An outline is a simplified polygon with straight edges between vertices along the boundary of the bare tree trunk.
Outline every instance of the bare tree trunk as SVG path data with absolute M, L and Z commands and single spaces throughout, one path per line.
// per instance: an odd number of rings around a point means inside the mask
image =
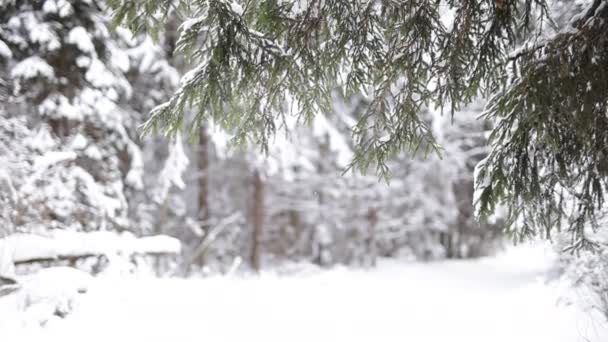
M 330 259 L 333 259 L 333 250 L 329 249 L 330 240 L 331 228 L 326 223 L 327 220 L 326 215 L 324 188 L 322 184 L 318 184 L 317 194 L 319 211 L 320 214 L 319 223 L 313 227 L 313 232 L 311 235 L 312 240 L 311 242 L 313 254 L 313 259 L 319 266 L 329 266 Z M 324 139 L 319 145 L 319 160 L 317 166 L 317 172 L 320 177 L 324 177 L 327 172 L 326 162 L 330 152 L 330 138 L 328 133 L 322 138 Z
M 199 213 L 198 218 L 201 223 L 201 227 L 200 228 L 203 234 L 207 234 L 209 229 L 207 226 L 210 218 L 209 201 L 208 202 L 209 190 L 209 139 L 206 125 L 202 125 L 200 129 L 198 152 L 198 163 L 199 181 L 198 204 Z M 205 265 L 206 261 L 206 253 L 202 252 L 198 260 L 198 261 L 201 266 Z
M 208 232 L 201 240 L 197 247 L 195 247 L 189 255 L 184 256 L 180 265 L 176 270 L 179 272 L 183 272 L 184 275 L 188 275 L 188 271 L 190 267 L 196 260 L 200 258 L 200 255 L 204 253 L 215 240 L 220 233 L 225 229 L 234 223 L 242 217 L 239 212 L 236 213 L 217 222 L 214 226 L 209 228 Z
M 302 227 L 301 223 L 300 214 L 297 210 L 291 209 L 293 210 L 289 210 L 289 224 L 293 230 L 294 234 L 292 244 L 288 249 L 290 255 L 294 253 L 299 257 L 302 252 L 301 245 L 300 247 L 300 242 L 302 235 Z
M 449 233 L 447 232 L 440 232 L 439 235 L 439 240 L 440 244 L 444 247 L 445 252 L 445 256 L 447 259 L 451 258 L 451 249 Z
M 377 251 L 376 231 L 376 227 L 378 222 L 378 212 L 376 208 L 371 207 L 369 209 L 367 217 L 369 225 L 368 228 L 368 252 L 369 254 L 371 267 L 376 267 Z
M 251 258 L 251 264 L 253 269 L 257 272 L 261 269 L 261 249 L 264 215 L 264 185 L 258 170 L 255 170 L 253 177 L 254 188 L 253 193 L 253 208 L 252 212 L 253 220 L 253 244 Z
M 168 196 L 164 198 L 164 199 L 159 209 L 160 213 L 159 214 L 159 218 L 156 227 L 156 234 L 164 234 L 165 230 L 164 228 L 167 221 L 168 212 Z M 166 270 L 166 264 L 161 261 L 163 260 L 159 257 L 155 257 L 155 269 L 158 276 L 162 275 Z

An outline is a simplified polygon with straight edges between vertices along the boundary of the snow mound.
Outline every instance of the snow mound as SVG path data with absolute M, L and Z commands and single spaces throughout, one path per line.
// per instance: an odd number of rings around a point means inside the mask
M 73 268 L 63 267 L 55 267 L 41 270 L 35 274 L 17 278 L 21 288 L 6 296 L 0 298 L 0 329 L 45 325 L 49 320 L 65 318 L 75 307 L 80 294 L 86 293 L 93 279 L 88 273 Z M 3 319 L 3 317 L 10 317 L 10 319 Z
M 112 256 L 116 255 L 127 256 L 138 254 L 150 254 L 154 255 L 165 254 L 180 254 L 181 246 L 179 240 L 168 236 L 154 236 L 138 238 L 130 233 L 117 234 L 112 232 L 96 232 L 86 233 L 59 231 L 49 236 L 44 236 L 29 234 L 15 234 L 0 240 L 0 255 L 10 256 L 14 263 L 20 263 L 33 261 L 50 260 L 101 255 Z

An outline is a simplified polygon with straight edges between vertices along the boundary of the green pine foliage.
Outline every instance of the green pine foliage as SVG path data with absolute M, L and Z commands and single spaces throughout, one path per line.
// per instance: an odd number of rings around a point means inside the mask
M 426 153 L 441 152 L 430 128 L 420 115 L 426 108 L 441 107 L 452 114 L 480 96 L 491 97 L 483 116 L 496 124 L 490 138 L 493 151 L 478 165 L 479 214 L 482 219 L 492 214 L 497 205 L 506 206 L 510 231 L 517 238 L 540 234 L 549 238 L 553 229 L 565 227 L 572 231 L 574 248 L 589 246 L 584 227 L 595 222 L 603 207 L 603 192 L 607 184 L 606 87 L 608 80 L 608 0 L 593 0 L 561 31 L 553 32 L 549 2 L 545 0 L 504 0 L 436 1 L 386 0 L 382 1 L 324 0 L 193 0 L 189 1 L 149 0 L 111 0 L 116 22 L 140 31 L 157 32 L 169 14 L 176 13 L 185 18 L 176 49 L 188 58 L 193 68 L 184 77 L 179 88 L 169 101 L 153 110 L 144 128 L 149 131 L 161 127 L 173 135 L 185 125 L 194 135 L 208 118 L 234 133 L 236 143 L 254 142 L 267 151 L 269 138 L 284 124 L 286 115 L 294 115 L 306 123 L 316 114 L 331 112 L 332 94 L 337 92 L 344 97 L 361 96 L 357 114 L 358 121 L 353 131 L 356 149 L 352 166 L 367 171 L 373 165 L 381 176 L 389 176 L 388 161 L 401 150 Z M 192 108 L 196 111 L 192 119 L 184 114 Z
M 569 23 L 567 29 L 547 39 L 537 41 L 506 58 L 511 82 L 494 94 L 486 107 L 485 116 L 497 123 L 491 135 L 492 151 L 481 167 L 481 177 L 492 179 L 484 189 L 480 202 L 482 215 L 491 214 L 495 202 L 502 201 L 508 205 L 508 219 L 516 238 L 521 239 L 531 235 L 541 234 L 550 239 L 553 228 L 566 227 L 572 234 L 571 248 L 578 249 L 595 245 L 587 236 L 589 226 L 597 228 L 597 221 L 603 214 L 604 192 L 608 183 L 608 133 L 606 129 L 608 125 L 606 90 L 608 86 L 608 7 L 606 1 L 593 1 L 589 8 Z

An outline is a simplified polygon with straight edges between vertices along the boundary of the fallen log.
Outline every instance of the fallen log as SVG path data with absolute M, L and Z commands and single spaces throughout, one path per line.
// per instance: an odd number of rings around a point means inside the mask
M 48 235 L 23 234 L 19 233 L 8 236 L 0 240 L 0 256 L 8 257 L 13 264 L 17 265 L 27 263 L 60 260 L 73 260 L 86 257 L 119 255 L 125 257 L 137 255 L 150 255 L 154 256 L 165 255 L 176 255 L 180 253 L 182 247 L 178 239 L 162 235 L 137 238 L 131 233 L 95 232 L 88 233 L 59 231 Z

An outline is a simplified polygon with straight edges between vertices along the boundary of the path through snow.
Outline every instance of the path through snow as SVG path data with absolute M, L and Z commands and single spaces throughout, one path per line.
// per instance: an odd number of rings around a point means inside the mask
M 42 329 L 10 329 L 14 338 L 5 339 L 7 332 L 0 331 L 0 341 L 212 341 L 351 342 L 355 341 L 452 342 L 569 342 L 588 341 L 608 341 L 605 327 L 573 307 L 558 303 L 558 289 L 544 283 L 543 276 L 547 270 L 546 258 L 539 249 L 520 249 L 502 256 L 474 261 L 458 261 L 412 264 L 384 261 L 378 269 L 369 271 L 340 269 L 287 276 L 267 275 L 245 278 L 219 277 L 200 280 L 159 279 L 97 279 L 71 315 L 64 319 L 53 319 Z

